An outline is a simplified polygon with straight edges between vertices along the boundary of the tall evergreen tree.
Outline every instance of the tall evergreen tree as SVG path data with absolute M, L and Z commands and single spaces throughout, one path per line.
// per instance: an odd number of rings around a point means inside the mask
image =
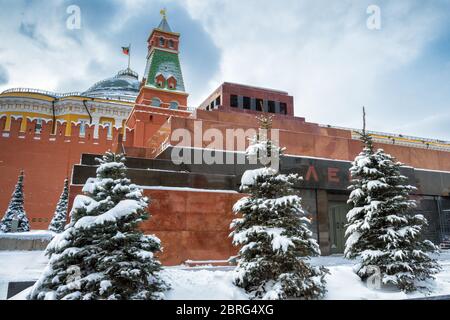
M 64 227 L 65 227 L 67 219 L 68 203 L 69 192 L 68 183 L 67 177 L 64 182 L 64 187 L 56 207 L 55 213 L 53 218 L 49 226 L 48 230 L 56 233 L 60 233 L 64 231 Z
M 24 173 L 25 172 L 21 171 L 11 199 L 8 207 L 3 218 L 0 222 L 0 231 L 7 233 L 12 232 L 13 221 L 17 221 L 18 224 L 16 232 L 26 232 L 30 230 L 29 220 L 28 219 L 24 207 L 24 200 L 23 187 Z
M 361 139 L 364 144 L 364 149 L 355 159 L 350 170 L 352 178 L 351 192 L 348 202 L 352 208 L 347 215 L 348 223 L 346 233 L 347 238 L 345 252 L 345 257 L 352 259 L 359 258 L 361 262 L 355 266 L 356 273 L 365 281 L 373 272 L 375 266 L 379 269 L 382 284 L 396 285 L 399 289 L 407 292 L 416 290 L 420 282 L 430 278 L 439 271 L 439 264 L 428 254 L 438 252 L 438 248 L 430 241 L 422 239 L 422 231 L 427 222 L 424 216 L 411 213 L 416 206 L 415 201 L 410 199 L 410 193 L 416 188 L 407 184 L 408 179 L 400 173 L 401 164 L 381 149 L 374 150 L 372 139 L 365 129 L 365 110 L 364 113 L 364 124 Z
M 166 285 L 159 277 L 160 263 L 153 255 L 160 251 L 160 240 L 154 236 L 145 236 L 138 228 L 138 224 L 149 217 L 146 211 L 149 202 L 140 189 L 126 178 L 125 159 L 123 155 L 118 155 L 108 152 L 103 157 L 97 170 L 97 178 L 89 180 L 83 189 L 84 195 L 77 196 L 70 214 L 71 222 L 62 233 L 55 236 L 47 248 L 47 254 L 50 258 L 49 263 L 42 275 L 30 292 L 28 299 L 87 300 L 107 299 L 112 300 L 137 300 L 162 299 Z
M 265 167 L 245 172 L 242 178 L 241 192 L 250 194 L 237 202 L 232 210 L 242 218 L 234 219 L 231 225 L 234 245 L 242 246 L 236 259 L 237 265 L 234 276 L 235 285 L 244 288 L 252 299 L 276 299 L 297 298 L 312 299 L 322 297 L 325 292 L 325 282 L 324 278 L 327 271 L 324 267 L 312 267 L 308 262 L 309 257 L 320 255 L 320 249 L 309 228 L 310 222 L 303 210 L 301 204 L 301 199 L 294 189 L 294 185 L 299 183 L 301 178 L 293 174 L 287 176 L 280 174 L 265 161 Z M 266 133 L 255 137 L 247 151 L 248 158 L 256 157 L 258 161 L 272 157 L 278 158 L 283 152 L 274 142 L 267 138 Z M 261 128 L 265 130 L 270 129 L 271 119 L 261 118 Z

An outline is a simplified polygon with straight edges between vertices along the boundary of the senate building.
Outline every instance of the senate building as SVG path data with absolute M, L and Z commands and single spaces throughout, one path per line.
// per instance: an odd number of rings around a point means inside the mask
M 198 106 L 190 106 L 179 53 L 181 34 L 170 26 L 164 13 L 161 22 L 149 35 L 145 69 L 141 75 L 130 69 L 111 72 L 112 77 L 99 81 L 83 92 L 57 93 L 25 88 L 13 88 L 0 93 L 0 215 L 6 210 L 19 172 L 25 170 L 25 207 L 32 229 L 47 229 L 66 176 L 70 182 L 70 201 L 81 192 L 87 180 L 95 176 L 96 168 L 95 158 L 108 150 L 125 153 L 127 157 L 128 176 L 151 200 L 149 211 L 153 217 L 140 226 L 147 233 L 156 234 L 161 240 L 165 249 L 161 259 L 165 265 L 190 264 L 221 264 L 237 252 L 229 237 L 234 203 L 243 196 L 239 191 L 242 174 L 254 165 L 238 161 L 209 163 L 204 160 L 205 152 L 217 159 L 238 159 L 249 144 L 238 143 L 238 135 L 229 136 L 229 132 L 245 132 L 259 127 L 257 116 L 263 114 L 273 116 L 272 127 L 278 131 L 280 145 L 286 148 L 280 167 L 281 173 L 300 173 L 303 177 L 303 184 L 296 186 L 303 199 L 303 205 L 312 222 L 312 230 L 324 255 L 342 253 L 344 248 L 350 163 L 362 148 L 356 129 L 336 127 L 309 122 L 301 116 L 301 108 L 294 108 L 295 98 L 283 90 L 257 87 L 247 84 L 224 82 Z M 429 221 L 424 237 L 446 248 L 450 243 L 450 142 L 370 131 L 376 144 L 405 164 L 402 170 L 417 190 L 412 197 L 419 203 L 416 212 L 424 215 Z M 226 137 L 228 144 L 205 134 L 197 140 L 198 130 Z M 182 162 L 174 161 L 174 154 L 201 160 Z

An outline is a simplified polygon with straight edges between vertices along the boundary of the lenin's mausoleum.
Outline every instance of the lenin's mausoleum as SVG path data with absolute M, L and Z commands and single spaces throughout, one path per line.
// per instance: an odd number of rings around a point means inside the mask
M 287 149 L 281 163 L 281 172 L 299 172 L 304 178 L 302 185 L 298 186 L 305 207 L 313 222 L 313 231 L 319 242 L 323 255 L 343 252 L 347 205 L 350 161 L 360 152 L 361 146 L 356 130 L 327 126 L 308 122 L 303 118 L 294 116 L 294 98 L 285 92 L 225 82 L 195 109 L 189 106 L 179 58 L 180 34 L 173 32 L 164 16 L 159 26 L 153 30 L 148 40 L 147 66 L 142 78 L 129 68 L 108 79 L 99 82 L 84 92 L 61 94 L 31 89 L 10 89 L 0 94 L 0 215 L 6 209 L 20 170 L 25 171 L 25 207 L 33 229 L 46 229 L 50 221 L 65 178 L 70 178 L 70 197 L 72 201 L 89 178 L 95 176 L 96 157 L 108 150 L 125 153 L 131 181 L 142 187 L 151 201 L 149 209 L 153 217 L 141 226 L 147 233 L 155 233 L 161 240 L 165 249 L 161 259 L 166 265 L 182 264 L 221 263 L 237 252 L 231 244 L 229 225 L 233 217 L 232 206 L 242 195 L 238 192 L 242 173 L 252 165 L 236 161 L 246 149 L 246 134 L 259 126 L 256 116 L 265 113 L 273 116 L 273 129 L 279 129 L 279 144 Z M 450 238 L 450 142 L 371 132 L 376 144 L 405 164 L 404 173 L 418 189 L 414 196 L 419 205 L 416 211 L 425 215 L 429 222 L 425 236 L 437 244 L 445 244 Z M 205 153 L 224 160 L 208 164 L 203 158 Z M 181 164 L 174 160 L 174 154 L 191 159 Z

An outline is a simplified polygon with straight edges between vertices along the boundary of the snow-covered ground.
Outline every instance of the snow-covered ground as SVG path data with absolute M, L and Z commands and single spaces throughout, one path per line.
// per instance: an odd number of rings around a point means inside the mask
M 187 270 L 177 267 L 170 268 L 166 268 L 162 273 L 163 278 L 171 285 L 172 289 L 165 293 L 166 299 L 173 300 L 243 300 L 247 299 L 245 292 L 236 287 L 232 283 L 232 275 L 230 271 L 217 271 L 212 268 L 208 270 L 202 269 Z
M 331 273 L 327 278 L 327 294 L 325 299 L 334 300 L 392 300 L 418 298 L 430 296 L 435 296 L 450 295 L 450 254 L 446 254 L 448 260 L 444 260 L 440 261 L 443 268 L 442 272 L 436 276 L 436 280 L 431 282 L 429 287 L 432 291 L 431 293 L 421 292 L 416 292 L 408 294 L 394 290 L 390 291 L 385 289 L 381 290 L 369 289 L 353 271 L 353 264 L 335 265 L 327 266 Z
M 8 239 L 27 240 L 46 240 L 50 241 L 53 237 L 55 233 L 45 230 L 34 230 L 32 231 L 26 232 L 10 233 L 6 233 L 0 232 L 0 239 Z
M 166 293 L 166 299 L 193 300 L 216 300 L 220 299 L 229 300 L 247 299 L 245 292 L 232 284 L 232 267 L 204 267 L 188 268 L 181 266 L 165 268 L 161 276 L 172 285 L 172 289 Z M 345 259 L 341 255 L 312 258 L 312 263 L 316 265 L 325 265 L 331 273 L 326 277 L 328 291 L 325 299 L 337 300 L 356 299 L 365 299 L 369 300 L 384 299 L 392 300 L 414 298 L 427 296 L 428 294 L 419 292 L 408 294 L 396 291 L 380 290 L 374 290 L 367 288 L 352 271 L 353 262 Z M 6 294 L 6 287 L 2 289 L 1 284 L 11 281 L 27 281 L 36 279 L 45 266 L 46 258 L 42 251 L 26 252 L 0 252 L 0 299 L 4 299 Z M 443 269 L 441 273 L 436 276 L 436 280 L 432 284 L 432 296 L 450 295 L 450 250 L 440 254 L 439 260 Z M 24 299 L 26 292 L 22 292 L 14 299 Z
M 44 251 L 0 251 L 0 300 L 6 299 L 8 284 L 9 282 L 22 281 L 33 281 L 37 279 L 47 263 L 47 259 L 44 254 Z

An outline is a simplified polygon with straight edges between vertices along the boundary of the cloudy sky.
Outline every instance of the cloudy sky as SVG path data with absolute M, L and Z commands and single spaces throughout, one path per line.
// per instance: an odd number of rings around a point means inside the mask
M 30 87 L 60 92 L 83 91 L 95 82 L 112 75 L 126 67 L 127 59 L 121 52 L 120 47 L 132 43 L 132 68 L 142 75 L 145 66 L 146 42 L 149 33 L 160 21 L 159 9 L 166 7 L 171 28 L 182 34 L 181 59 L 187 89 L 190 94 L 190 106 L 196 106 L 214 89 L 225 81 L 236 82 L 288 91 L 295 99 L 295 113 L 311 122 L 341 126 L 360 127 L 361 106 L 365 105 L 368 113 L 368 126 L 373 130 L 450 140 L 450 0 L 398 0 L 394 1 L 356 0 L 285 0 L 279 1 L 269 0 L 79 0 L 0 0 L 0 91 L 13 87 Z M 67 7 L 77 5 L 81 11 L 81 29 L 67 29 Z M 366 12 L 371 4 L 380 7 L 380 29 L 368 28 L 367 20 L 373 21 L 373 12 Z

